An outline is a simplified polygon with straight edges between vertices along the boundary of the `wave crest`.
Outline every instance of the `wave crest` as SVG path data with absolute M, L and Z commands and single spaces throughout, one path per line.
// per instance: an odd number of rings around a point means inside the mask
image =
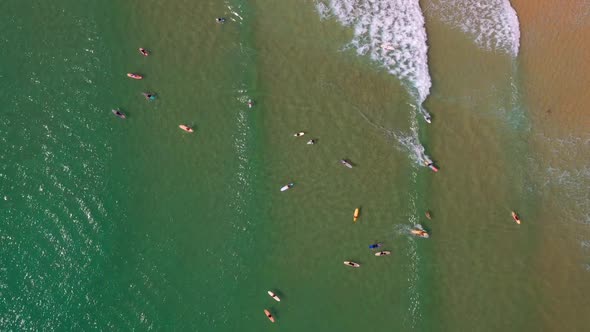
M 456 27 L 465 33 L 472 36 L 477 45 L 487 50 L 500 50 L 509 54 L 514 57 L 518 56 L 520 35 L 519 23 L 516 11 L 511 5 L 509 0 L 488 0 L 484 1 L 478 0 L 432 0 L 429 9 L 444 22 Z
M 315 5 L 322 20 L 334 16 L 342 25 L 354 27 L 354 36 L 350 44 L 356 50 L 359 55 L 369 55 L 371 59 L 381 64 L 387 71 L 400 79 L 409 86 L 410 93 L 417 99 L 418 104 L 422 104 L 429 94 L 431 83 L 427 61 L 427 38 L 422 11 L 417 0 L 318 0 Z

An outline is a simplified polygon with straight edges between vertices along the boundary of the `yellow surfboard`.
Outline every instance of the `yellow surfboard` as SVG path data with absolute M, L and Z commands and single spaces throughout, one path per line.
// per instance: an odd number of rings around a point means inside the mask
M 360 208 L 356 208 L 353 215 L 353 222 L 356 223 L 358 219 L 360 212 Z

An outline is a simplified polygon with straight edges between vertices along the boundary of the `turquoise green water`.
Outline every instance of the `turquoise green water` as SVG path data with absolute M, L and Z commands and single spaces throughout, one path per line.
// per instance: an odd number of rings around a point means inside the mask
M 467 37 L 427 14 L 429 68 L 433 87 L 425 106 L 435 117 L 432 126 L 416 119 L 405 84 L 366 58 L 344 48 L 352 32 L 333 20 L 320 20 L 312 2 L 270 1 L 200 3 L 144 1 L 57 4 L 39 2 L 27 7 L 14 0 L 2 5 L 0 53 L 6 65 L 0 70 L 4 108 L 0 123 L 2 206 L 0 290 L 0 324 L 3 330 L 129 330 L 256 331 L 270 328 L 262 309 L 270 309 L 282 331 L 354 331 L 372 329 L 411 331 L 535 331 L 555 326 L 561 311 L 583 313 L 589 306 L 582 296 L 589 288 L 585 226 L 551 223 L 545 213 L 548 200 L 555 211 L 569 211 L 574 218 L 588 212 L 584 193 L 573 209 L 568 198 L 560 196 L 588 180 L 551 182 L 543 167 L 550 153 L 536 148 L 525 99 L 513 97 L 528 78 L 513 58 L 476 48 Z M 418 164 L 415 151 L 422 145 L 442 169 L 436 175 Z M 407 235 L 414 223 L 421 223 L 432 235 L 427 241 Z M 366 246 L 381 241 L 392 256 L 376 258 Z M 584 316 L 563 323 L 564 330 L 582 330 L 589 323 Z M 563 228 L 578 232 L 571 246 L 563 246 Z M 542 257 L 555 255 L 562 264 L 552 272 Z M 516 226 L 509 217 L 512 209 L 520 211 L 524 225 Z M 146 79 L 137 82 L 124 77 L 127 72 L 142 73 Z M 129 117 L 123 121 L 111 115 L 111 109 L 119 108 Z M 155 92 L 159 99 L 147 103 L 140 92 Z M 341 265 L 344 259 L 362 263 L 358 270 Z M 279 304 L 265 294 L 272 289 L 283 298 Z M 194 126 L 195 134 L 181 132 L 179 123 Z M 281 194 L 278 188 L 293 180 L 295 188 Z M 357 165 L 351 170 L 338 163 L 344 157 Z M 138 55 L 138 46 L 153 51 L 149 58 Z M 358 223 L 351 222 L 355 207 L 362 208 Z M 214 23 L 218 15 L 229 18 L 224 25 Z M 319 140 L 315 146 L 304 144 L 309 137 Z M 432 210 L 433 220 L 426 220 L 423 211 Z M 304 138 L 292 137 L 298 130 L 307 132 Z M 250 98 L 256 102 L 252 110 L 245 105 Z M 560 288 L 570 296 L 556 296 Z

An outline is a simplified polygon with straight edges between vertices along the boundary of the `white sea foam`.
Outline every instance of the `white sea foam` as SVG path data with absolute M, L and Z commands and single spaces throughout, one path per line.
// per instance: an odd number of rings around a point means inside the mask
M 544 180 L 540 185 L 540 192 L 557 192 L 566 205 L 561 214 L 563 217 L 558 221 L 575 223 L 590 224 L 590 193 L 588 189 L 590 186 L 590 166 L 588 166 L 588 156 L 590 156 L 590 136 L 582 137 L 577 137 L 571 136 L 558 138 L 546 136 L 542 134 L 535 137 L 541 141 L 549 153 L 542 156 L 542 159 L 535 161 L 531 168 L 535 167 L 537 177 Z
M 235 18 L 234 17 L 230 17 L 231 20 L 237 22 L 241 23 L 244 19 L 240 12 L 242 10 L 241 5 L 238 5 L 237 8 L 233 8 L 235 7 L 227 2 L 226 1 L 226 6 L 229 11 Z
M 399 144 L 398 147 L 403 150 L 406 150 L 410 159 L 415 163 L 420 166 L 424 166 L 428 163 L 432 163 L 432 159 L 425 153 L 425 147 L 421 144 L 419 140 L 418 133 L 417 121 L 413 119 L 410 133 L 389 132 L 396 140 Z
M 488 50 L 501 50 L 515 57 L 518 56 L 520 35 L 519 23 L 516 11 L 511 5 L 509 0 L 432 0 L 429 4 L 427 10 L 444 22 L 456 27 L 465 33 L 473 37 L 474 42 L 479 46 Z
M 360 55 L 369 55 L 371 59 L 379 63 L 390 73 L 394 75 L 404 82 L 415 97 L 418 105 L 422 104 L 429 94 L 431 83 L 427 61 L 427 38 L 424 23 L 424 18 L 418 0 L 317 0 L 316 9 L 322 19 L 334 17 L 346 26 L 352 26 L 354 30 L 354 36 L 350 44 Z
M 397 143 L 396 147 L 402 151 L 408 152 L 408 156 L 410 160 L 419 166 L 426 167 L 427 162 L 429 163 L 433 161 L 425 152 L 425 147 L 420 143 L 418 133 L 418 121 L 416 120 L 416 116 L 411 116 L 409 120 L 410 122 L 410 132 L 402 132 L 389 129 L 378 124 L 373 121 L 365 114 L 361 111 L 358 113 L 371 125 L 377 129 L 382 131 L 388 137 L 395 140 Z M 412 105 L 411 105 L 415 112 L 422 112 L 422 110 L 418 110 Z

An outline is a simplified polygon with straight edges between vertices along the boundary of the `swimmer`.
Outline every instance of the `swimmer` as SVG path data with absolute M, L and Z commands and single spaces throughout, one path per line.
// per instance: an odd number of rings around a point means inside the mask
M 374 249 L 379 248 L 383 245 L 380 243 L 377 243 L 369 245 L 369 249 Z
M 216 17 L 216 22 L 219 23 L 223 24 L 224 22 L 225 24 L 226 19 L 222 17 L 218 17 L 217 19 Z
M 112 112 L 114 115 L 122 119 L 126 119 L 126 115 L 118 110 L 114 109 L 113 108 Z
M 156 95 L 154 94 L 143 92 L 142 94 L 146 99 L 152 101 L 150 100 L 154 100 L 156 99 Z
M 316 143 L 316 140 L 312 139 L 307 142 L 308 145 L 312 145 Z

